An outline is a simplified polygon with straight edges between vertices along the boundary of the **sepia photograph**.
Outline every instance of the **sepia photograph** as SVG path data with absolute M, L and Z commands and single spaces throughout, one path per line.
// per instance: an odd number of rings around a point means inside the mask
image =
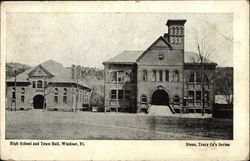
M 7 13 L 6 21 L 7 25 L 6 72 L 6 139 L 92 139 L 111 140 L 115 139 L 148 140 L 185 140 L 195 139 L 200 140 L 233 139 L 233 32 L 232 28 L 233 20 L 232 14 L 222 14 L 218 13 L 208 14 L 199 13 L 193 14 L 147 13 L 15 13 Z

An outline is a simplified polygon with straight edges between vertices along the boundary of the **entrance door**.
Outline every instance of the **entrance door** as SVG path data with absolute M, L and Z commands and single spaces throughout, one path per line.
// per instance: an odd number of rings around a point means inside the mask
M 169 97 L 166 91 L 164 90 L 157 90 L 153 93 L 151 103 L 153 105 L 167 105 L 168 107 L 169 103 Z
M 45 96 L 40 95 L 36 95 L 33 99 L 33 103 L 34 109 L 43 109 L 44 97 Z

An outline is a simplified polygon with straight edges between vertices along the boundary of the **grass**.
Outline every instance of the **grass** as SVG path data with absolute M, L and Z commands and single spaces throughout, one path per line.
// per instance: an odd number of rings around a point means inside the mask
M 105 113 L 83 112 L 79 112 L 75 113 L 71 112 L 55 112 L 32 110 L 34 111 L 20 111 L 14 112 L 6 111 L 6 139 L 66 139 L 64 140 L 70 139 L 74 140 L 81 139 L 102 139 L 109 140 L 120 139 L 125 140 L 129 139 L 140 140 L 148 139 L 153 140 L 194 140 L 201 139 L 199 140 L 233 139 L 233 121 L 226 119 L 202 118 L 187 118 L 156 116 L 152 116 L 140 114 L 116 113 Z

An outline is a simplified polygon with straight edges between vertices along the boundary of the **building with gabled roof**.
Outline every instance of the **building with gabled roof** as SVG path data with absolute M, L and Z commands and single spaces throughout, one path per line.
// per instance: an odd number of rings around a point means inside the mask
M 103 62 L 105 71 L 104 79 L 105 87 L 105 111 L 116 111 L 139 112 L 147 112 L 152 105 L 161 105 L 168 106 L 173 113 L 178 112 L 184 113 L 187 112 L 201 112 L 203 103 L 204 101 L 205 111 L 207 112 L 211 112 L 214 101 L 214 80 L 208 82 L 203 96 L 201 93 L 201 86 L 199 70 L 200 70 L 200 65 L 198 53 L 192 52 L 184 51 L 184 25 L 187 20 L 168 20 L 166 24 L 168 27 L 168 33 L 165 33 L 164 36 L 159 36 L 157 40 L 144 51 L 133 51 L 127 50 L 118 55 Z M 205 58 L 202 61 L 205 62 L 207 71 L 211 74 L 206 75 L 207 80 L 212 76 L 215 71 L 217 64 Z
M 81 79 L 77 79 L 77 72 L 79 72 L 80 68 L 73 65 L 71 68 L 66 68 L 61 64 L 57 62 L 52 60 L 47 61 L 29 69 L 20 74 L 15 77 L 6 80 L 6 89 L 7 87 L 6 96 L 7 100 L 6 103 L 6 107 L 13 110 L 16 103 L 16 108 L 25 110 L 28 109 L 38 109 L 55 110 L 59 110 L 72 111 L 76 107 L 79 109 L 89 106 L 89 97 L 91 89 L 90 88 L 85 81 Z

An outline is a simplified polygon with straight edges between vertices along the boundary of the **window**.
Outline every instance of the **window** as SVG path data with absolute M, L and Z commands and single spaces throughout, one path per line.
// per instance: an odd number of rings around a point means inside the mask
M 201 101 L 201 91 L 196 91 L 196 99 L 197 101 Z
M 199 72 L 196 72 L 196 82 L 200 83 L 201 81 L 201 77 Z
M 160 69 L 159 74 L 159 81 L 161 81 L 162 83 L 163 79 L 163 73 Z
M 176 69 L 174 72 L 174 80 L 173 78 L 174 82 L 179 82 L 179 73 Z
M 67 96 L 63 96 L 63 103 L 65 103 L 66 105 L 67 101 Z
M 118 71 L 117 79 L 118 83 L 123 82 L 124 82 L 124 71 Z
M 130 99 L 130 95 L 131 91 L 129 90 L 125 90 L 125 99 Z
M 152 79 L 152 81 L 156 81 L 156 72 L 157 71 L 153 70 Z
M 171 37 L 171 43 L 174 44 L 174 37 Z
M 193 106 L 194 104 L 194 91 L 188 91 L 188 102 L 189 106 Z
M 180 99 L 179 96 L 174 96 L 173 101 L 174 104 L 179 104 L 180 103 Z
M 42 88 L 42 81 L 40 80 L 38 81 L 37 82 L 37 88 Z
M 112 72 L 111 75 L 111 81 L 116 82 L 117 80 L 117 72 Z
M 65 103 L 66 105 L 67 101 L 67 90 L 68 89 L 64 88 L 63 93 L 63 103 Z M 80 99 L 81 99 L 81 98 L 80 97 Z
M 21 88 L 21 94 L 23 94 L 24 96 L 25 92 L 25 88 Z
M 178 44 L 178 37 L 175 37 L 175 44 Z
M 165 72 L 165 81 L 169 81 L 169 71 L 167 69 Z
M 58 96 L 54 96 L 54 103 L 58 104 Z
M 25 88 L 21 88 L 21 102 L 24 103 L 25 99 Z
M 118 99 L 123 99 L 123 90 L 118 90 Z
M 64 90 L 63 95 L 67 95 L 67 89 L 65 87 Z
M 190 77 L 189 78 L 189 82 L 194 82 L 194 73 L 191 73 Z
M 12 99 L 15 99 L 15 88 L 12 88 Z
M 173 26 L 173 35 L 175 35 L 176 34 L 176 30 Z
M 147 81 L 147 71 L 145 70 L 143 70 L 142 75 L 142 79 L 143 81 Z
M 179 35 L 179 28 L 177 26 L 176 31 L 176 35 Z
M 36 88 L 36 81 L 33 81 L 32 84 L 32 88 Z
M 147 97 L 144 95 L 142 95 L 141 99 L 141 103 L 147 103 Z
M 25 96 L 23 95 L 21 95 L 21 102 L 24 103 L 25 101 Z
M 54 90 L 54 94 L 57 95 L 58 95 L 58 88 L 55 88 Z
M 180 45 L 182 42 L 182 37 L 180 37 L 178 38 Z
M 195 97 L 196 101 L 196 105 L 199 106 L 201 105 L 201 91 L 196 91 L 196 96 Z
M 116 90 L 111 90 L 111 99 L 116 99 L 117 98 L 116 94 Z
M 158 57 L 159 60 L 163 60 L 164 59 L 164 55 L 163 54 L 159 54 Z
M 55 88 L 54 91 L 54 103 L 56 103 L 57 105 L 58 101 L 58 88 Z

